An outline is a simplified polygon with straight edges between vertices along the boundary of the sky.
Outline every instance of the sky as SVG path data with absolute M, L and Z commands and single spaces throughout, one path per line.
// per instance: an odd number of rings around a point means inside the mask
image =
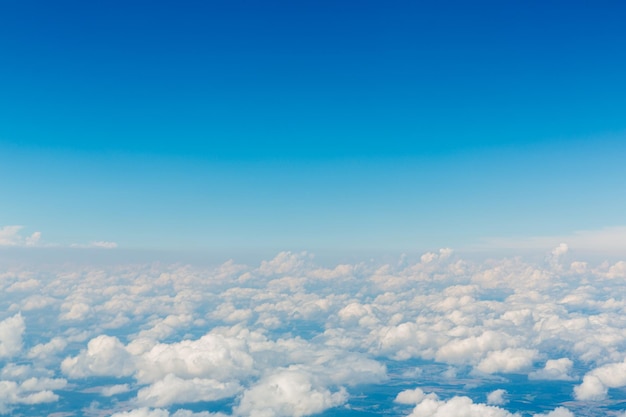
M 4 1 L 0 13 L 0 227 L 22 226 L 0 232 L 4 246 L 109 247 L 164 251 L 267 250 L 408 251 L 441 247 L 478 248 L 546 241 L 545 249 L 578 234 L 606 232 L 619 238 L 625 225 L 626 85 L 626 31 L 623 26 L 626 9 L 620 2 L 438 2 L 214 1 L 206 2 L 90 1 Z
M 241 1 L 58 1 L 0 0 L 0 416 L 108 417 L 626 417 L 626 76 L 626 7 L 622 2 L 596 1 Z

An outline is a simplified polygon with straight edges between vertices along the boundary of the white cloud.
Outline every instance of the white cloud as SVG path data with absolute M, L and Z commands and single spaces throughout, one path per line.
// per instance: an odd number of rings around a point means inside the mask
M 20 352 L 22 348 L 22 337 L 25 330 L 25 323 L 22 315 L 19 313 L 0 322 L 0 358 L 12 357 Z
M 35 232 L 28 236 L 24 236 L 20 233 L 24 226 L 16 225 L 8 225 L 0 228 L 0 246 L 11 246 L 15 247 L 28 246 L 36 246 L 41 238 L 41 232 Z
M 89 244 L 89 246 L 96 248 L 100 248 L 113 249 L 118 247 L 118 245 L 116 242 L 106 241 L 94 241 Z
M 600 252 L 613 254 L 623 252 L 626 248 L 626 226 L 616 226 L 593 230 L 584 230 L 576 231 L 572 233 L 554 236 L 541 236 L 517 238 L 485 238 L 480 244 L 475 246 L 475 248 L 484 250 L 493 249 L 536 249 L 545 250 L 549 248 L 560 247 L 564 245 L 563 250 L 571 249 L 579 251 Z
M 14 406 L 21 404 L 32 405 L 46 403 L 55 402 L 60 398 L 52 390 L 65 388 L 68 382 L 63 379 L 55 379 L 45 378 L 41 379 L 35 378 L 30 378 L 20 384 L 14 381 L 0 380 L 0 414 L 9 413 Z
M 75 243 L 70 245 L 71 248 L 82 249 L 96 248 L 97 249 L 114 249 L 118 247 L 118 245 L 116 242 L 106 241 L 93 241 L 87 244 L 83 244 Z
M 505 399 L 515 403 L 537 384 L 514 387 L 507 378 L 492 374 L 520 373 L 537 380 L 570 381 L 578 374 L 586 376 L 572 395 L 581 400 L 604 399 L 625 381 L 611 374 L 626 373 L 622 367 L 626 342 L 626 302 L 620 295 L 626 291 L 626 282 L 620 279 L 624 263 L 612 261 L 598 264 L 572 260 L 578 254 L 559 248 L 557 263 L 550 252 L 536 263 L 517 258 L 480 261 L 459 259 L 443 249 L 421 259 L 381 264 L 366 262 L 322 268 L 307 254 L 282 253 L 258 267 L 226 263 L 217 267 L 198 268 L 185 265 L 148 264 L 95 266 L 67 265 L 43 269 L 32 266 L 0 270 L 0 300 L 14 316 L 0 322 L 0 345 L 16 365 L 3 367 L 0 377 L 20 384 L 30 378 L 53 378 L 60 370 L 69 381 L 68 390 L 77 385 L 104 396 L 128 393 L 120 406 L 133 413 L 174 413 L 172 405 L 231 397 L 234 411 L 241 415 L 278 416 L 322 412 L 330 407 L 353 406 L 350 394 L 363 392 L 356 384 L 412 383 L 439 384 L 440 398 L 416 389 L 399 393 L 395 403 L 417 406 L 433 415 L 465 409 L 469 416 L 483 411 L 498 416 L 514 416 L 503 408 Z M 475 393 L 485 404 L 449 399 L 462 385 L 491 386 L 497 380 L 502 391 Z M 23 401 L 50 399 L 59 394 L 53 388 L 23 393 Z M 106 376 L 111 388 L 94 385 L 98 376 Z M 569 410 L 555 410 L 553 416 L 568 416 Z M 571 402 L 573 413 L 585 406 Z M 558 397 L 554 407 L 570 399 Z
M 476 417 L 521 417 L 518 413 L 513 414 L 504 409 L 495 406 L 478 403 L 474 403 L 470 398 L 461 396 L 456 396 L 446 401 L 442 400 L 435 394 L 428 394 L 419 400 L 409 417 L 444 417 L 453 416 Z
M 159 408 L 153 409 L 146 407 L 142 407 L 136 409 L 114 413 L 109 417 L 229 417 L 222 413 L 217 413 L 203 412 L 195 413 L 189 410 L 181 409 L 178 410 L 172 414 L 167 410 Z
M 617 388 L 626 386 L 626 360 L 622 361 L 624 362 L 608 364 L 592 370 L 584 376 L 582 384 L 574 388 L 575 397 L 579 400 L 587 400 L 598 401 L 606 399 L 609 388 Z
M 232 382 L 221 382 L 217 380 L 200 378 L 182 379 L 172 374 L 168 374 L 162 379 L 147 387 L 140 390 L 137 395 L 137 402 L 141 404 L 160 407 L 167 406 L 178 403 L 189 403 L 203 401 L 213 401 L 224 398 L 231 397 L 238 393 L 241 389 L 238 383 Z
M 239 405 L 235 410 L 235 414 L 240 416 L 259 417 L 299 417 L 319 413 L 327 409 L 343 404 L 348 398 L 347 392 L 343 389 L 333 392 L 326 388 L 316 385 L 314 378 L 303 372 L 297 371 L 283 370 L 268 376 L 260 381 L 244 393 Z
M 108 386 L 102 388 L 101 393 L 104 397 L 109 397 L 128 392 L 130 391 L 130 388 L 128 384 L 118 384 L 114 385 Z
M 550 360 L 547 361 L 543 369 L 532 372 L 528 375 L 529 379 L 534 380 L 552 380 L 569 381 L 574 379 L 569 374 L 573 366 L 573 362 L 568 358 L 560 358 L 562 359 Z
M 574 413 L 571 412 L 571 411 L 564 407 L 557 407 L 556 409 L 550 412 L 543 414 L 535 414 L 535 416 L 533 417 L 575 417 Z
M 525 349 L 521 348 L 517 349 L 513 348 L 509 348 L 504 350 L 491 352 L 479 363 L 476 369 L 482 372 L 489 373 L 495 373 L 499 372 L 510 373 L 514 373 L 526 370 L 532 367 L 533 360 L 538 354 L 538 350 Z
M 115 337 L 101 335 L 89 341 L 87 349 L 80 352 L 79 356 L 66 358 L 61 365 L 62 371 L 71 378 L 79 378 L 91 376 L 127 376 L 132 374 L 134 370 L 133 358 L 120 341 Z
M 508 401 L 506 398 L 507 391 L 503 389 L 497 389 L 497 390 L 490 392 L 487 396 L 487 404 L 492 405 L 503 405 L 507 403 Z
M 421 388 L 416 388 L 412 390 L 405 390 L 400 392 L 396 397 L 394 401 L 395 402 L 400 404 L 415 405 L 419 403 L 424 399 L 426 395 Z

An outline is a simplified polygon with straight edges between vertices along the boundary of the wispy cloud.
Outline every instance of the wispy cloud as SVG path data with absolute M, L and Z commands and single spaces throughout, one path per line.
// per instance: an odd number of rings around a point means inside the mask
M 0 228 L 0 246 L 11 246 L 15 247 L 32 246 L 38 246 L 41 237 L 41 233 L 37 231 L 29 235 L 24 235 L 22 232 L 23 226 L 19 225 L 8 225 Z
M 20 225 L 7 225 L 0 228 L 0 247 L 61 247 L 65 246 L 57 243 L 42 242 L 42 234 L 40 231 L 36 231 L 31 234 L 26 234 L 23 232 L 24 226 Z M 89 248 L 114 249 L 118 247 L 117 242 L 97 240 L 86 244 L 77 243 L 68 245 L 72 248 Z
M 575 250 L 611 253 L 626 250 L 626 226 L 615 226 L 592 230 L 580 230 L 568 234 L 541 236 L 521 237 L 491 237 L 485 238 L 472 248 L 479 249 L 489 250 L 496 249 L 534 249 L 543 250 L 564 244 L 568 247 Z

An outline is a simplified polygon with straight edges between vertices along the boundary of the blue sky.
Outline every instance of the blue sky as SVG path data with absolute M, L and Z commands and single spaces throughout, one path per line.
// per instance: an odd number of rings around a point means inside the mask
M 566 236 L 576 231 L 625 226 L 626 84 L 625 7 L 618 2 L 394 2 L 256 2 L 234 1 L 188 2 L 70 2 L 8 1 L 0 9 L 0 225 L 23 225 L 26 234 L 41 230 L 43 243 L 65 245 L 98 241 L 116 242 L 121 248 L 200 250 L 226 248 L 409 250 L 413 248 L 470 246 L 488 237 Z

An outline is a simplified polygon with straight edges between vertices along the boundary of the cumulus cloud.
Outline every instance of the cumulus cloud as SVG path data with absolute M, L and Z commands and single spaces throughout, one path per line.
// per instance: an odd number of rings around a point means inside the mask
M 288 370 L 283 370 L 268 376 L 264 378 L 244 393 L 240 403 L 235 411 L 236 415 L 255 417 L 286 417 L 290 416 L 297 417 L 319 413 L 327 409 L 344 403 L 349 398 L 344 388 L 334 392 L 322 386 L 316 386 L 314 378 L 304 372 Z
M 469 397 L 460 396 L 456 396 L 446 401 L 440 399 L 434 392 L 421 397 L 417 401 L 414 409 L 409 415 L 409 417 L 441 417 L 454 416 L 477 417 L 521 417 L 521 414 L 513 414 L 504 409 L 495 406 L 478 403 L 474 403 Z M 404 393 L 400 393 L 396 399 Z
M 556 409 L 550 412 L 543 414 L 536 414 L 535 417 L 575 417 L 574 413 L 564 407 L 557 407 Z
M 22 337 L 25 330 L 25 323 L 22 315 L 19 313 L 0 322 L 0 358 L 12 357 L 20 352 L 22 347 Z
M 528 377 L 532 380 L 552 380 L 569 381 L 575 379 L 569 375 L 573 366 L 573 361 L 568 358 L 560 358 L 562 359 L 550 360 L 547 361 L 543 369 L 542 369 L 529 373 Z
M 458 411 L 473 415 L 512 416 L 505 404 L 522 404 L 535 394 L 537 384 L 513 384 L 507 374 L 520 374 L 532 380 L 571 381 L 583 374 L 584 378 L 572 393 L 555 396 L 553 408 L 567 403 L 571 410 L 557 408 L 545 415 L 566 416 L 584 409 L 586 401 L 607 399 L 611 388 L 621 387 L 626 345 L 626 301 L 620 296 L 626 289 L 621 261 L 598 263 L 575 260 L 576 252 L 566 253 L 561 246 L 537 263 L 518 258 L 467 260 L 442 249 L 388 263 L 362 262 L 332 266 L 317 266 L 310 254 L 285 252 L 257 265 L 240 265 L 230 261 L 215 267 L 155 264 L 111 265 L 64 265 L 40 269 L 30 266 L 0 269 L 0 300 L 10 313 L 0 321 L 0 355 L 10 361 L 0 372 L 0 380 L 12 381 L 14 391 L 31 377 L 42 381 L 62 374 L 69 382 L 65 389 L 84 388 L 84 392 L 101 394 L 99 414 L 105 414 L 104 404 L 117 403 L 115 411 L 144 415 L 187 416 L 190 403 L 227 404 L 237 416 L 311 415 L 336 407 L 369 407 L 364 412 L 390 412 L 394 407 L 417 406 L 423 415 L 439 416 Z M 403 391 L 374 411 L 371 399 L 362 399 L 362 385 L 387 384 L 398 386 L 417 383 L 438 388 L 437 395 L 418 389 Z M 34 391 L 19 391 L 20 402 L 5 400 L 5 408 L 17 407 L 24 414 L 26 402 L 53 399 L 62 394 L 59 388 L 41 386 Z M 463 389 L 472 397 L 452 397 Z
M 146 407 L 142 407 L 127 411 L 118 412 L 111 415 L 111 417 L 227 417 L 224 413 L 219 413 L 201 412 L 197 413 L 184 409 L 180 409 L 172 413 L 165 409 L 160 408 L 154 409 Z
M 575 396 L 578 400 L 587 400 L 598 401 L 606 399 L 609 388 L 617 388 L 626 386 L 626 360 L 622 361 L 624 362 L 608 364 L 588 372 L 583 378 L 583 382 L 574 388 Z
M 506 402 L 502 396 L 507 392 L 503 390 L 497 390 L 489 394 L 492 400 L 489 404 L 475 403 L 469 397 L 463 396 L 455 396 L 447 400 L 440 399 L 438 395 L 433 393 L 425 394 L 420 389 L 403 391 L 396 398 L 396 402 L 404 404 L 415 404 L 415 407 L 408 417 L 444 417 L 453 416 L 476 417 L 521 417 L 520 413 L 512 413 L 495 405 L 501 405 Z M 563 407 L 558 407 L 553 410 L 545 414 L 534 414 L 534 417 L 574 417 L 574 413 Z
M 178 403 L 189 403 L 203 401 L 213 401 L 224 398 L 231 397 L 238 393 L 242 389 L 237 382 L 223 382 L 213 379 L 200 378 L 182 379 L 172 374 L 168 374 L 162 379 L 147 387 L 138 391 L 137 398 L 138 403 L 143 404 L 160 407 L 167 406 Z
M 86 349 L 81 351 L 79 355 L 66 358 L 61 364 L 62 371 L 71 378 L 79 378 L 91 376 L 129 376 L 134 370 L 133 358 L 122 343 L 115 337 L 101 335 L 89 341 Z
M 507 391 L 503 389 L 497 389 L 497 390 L 490 392 L 487 397 L 487 404 L 492 405 L 503 405 L 507 403 L 508 401 L 506 398 Z
M 489 373 L 495 373 L 499 372 L 510 373 L 516 373 L 528 369 L 532 366 L 533 360 L 538 354 L 538 350 L 525 349 L 521 348 L 519 349 L 510 348 L 503 350 L 490 352 L 478 365 L 476 369 L 482 372 Z
M 13 407 L 20 404 L 31 405 L 35 405 L 45 403 L 55 402 L 60 398 L 52 390 L 65 388 L 68 382 L 64 379 L 38 378 L 29 378 L 21 383 L 5 380 L 0 380 L 0 414 L 9 413 Z

